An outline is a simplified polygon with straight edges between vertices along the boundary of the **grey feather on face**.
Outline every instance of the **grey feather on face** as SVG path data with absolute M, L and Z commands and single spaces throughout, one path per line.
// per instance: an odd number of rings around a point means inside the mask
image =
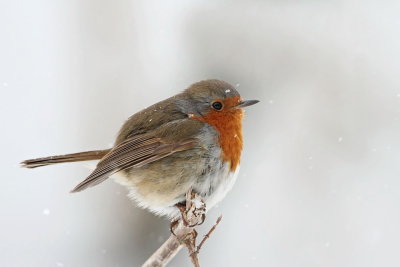
M 186 114 L 192 114 L 198 116 L 203 116 L 208 113 L 211 109 L 211 105 L 215 100 L 228 98 L 238 96 L 240 97 L 240 95 L 236 89 L 230 84 L 226 82 L 219 80 L 214 79 L 210 80 L 206 80 L 198 82 L 193 84 L 182 93 L 178 95 L 174 98 L 182 112 Z

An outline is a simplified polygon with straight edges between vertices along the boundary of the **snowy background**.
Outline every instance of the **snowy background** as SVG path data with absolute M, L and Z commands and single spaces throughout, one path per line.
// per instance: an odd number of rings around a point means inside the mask
M 109 147 L 124 119 L 146 106 L 179 92 L 195 81 L 210 78 L 219 78 L 236 85 L 244 98 L 262 100 L 259 104 L 247 109 L 244 126 L 245 148 L 238 182 L 225 200 L 209 214 L 203 232 L 223 213 L 223 222 L 199 254 L 203 266 L 349 267 L 400 266 L 399 242 L 400 234 L 400 1 L 339 0 L 333 1 L 290 0 L 284 1 L 214 1 L 58 0 L 21 1 L 0 0 L 0 114 L 1 118 L 0 241 L 0 266 L 63 267 L 105 266 L 110 267 L 138 266 L 168 237 L 168 222 L 132 205 L 125 195 L 125 189 L 110 181 L 78 194 L 67 193 L 90 172 L 82 163 L 56 166 L 33 170 L 19 169 L 18 162 L 28 158 Z M 186 251 L 182 251 L 170 266 L 191 266 Z

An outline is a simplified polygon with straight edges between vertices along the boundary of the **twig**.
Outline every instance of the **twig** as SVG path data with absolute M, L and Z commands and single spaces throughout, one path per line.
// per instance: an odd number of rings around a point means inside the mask
M 157 251 L 153 253 L 153 255 L 141 266 L 146 267 L 157 267 L 166 266 L 176 255 L 181 249 L 182 245 L 177 238 L 173 235 L 171 235 L 161 246 L 161 247 L 157 249 Z
M 215 229 L 221 219 L 221 215 L 218 219 L 216 223 L 204 237 L 199 246 L 196 246 L 196 241 L 197 233 L 195 227 L 203 223 L 205 219 L 206 207 L 204 202 L 199 195 L 198 195 L 190 190 L 186 195 L 186 208 L 181 210 L 181 217 L 177 223 L 172 223 L 171 226 L 172 234 L 153 254 L 141 267 L 157 267 L 166 266 L 176 255 L 184 244 L 188 248 L 190 257 L 192 262 L 195 267 L 200 267 L 199 263 L 198 254 L 199 250 Z
M 201 249 L 205 242 L 215 230 L 218 225 L 222 219 L 222 215 L 220 216 L 219 216 L 215 224 L 214 225 L 204 237 L 200 243 L 197 247 L 195 252 L 198 253 L 199 253 L 200 249 Z

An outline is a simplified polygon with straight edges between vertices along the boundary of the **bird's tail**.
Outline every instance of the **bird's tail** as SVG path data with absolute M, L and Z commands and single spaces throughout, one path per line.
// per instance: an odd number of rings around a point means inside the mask
M 107 149 L 103 150 L 99 150 L 82 152 L 62 155 L 53 156 L 33 159 L 26 160 L 22 162 L 21 163 L 21 167 L 28 168 L 33 168 L 62 163 L 72 162 L 85 161 L 94 160 L 98 160 L 104 157 L 110 150 L 111 149 Z

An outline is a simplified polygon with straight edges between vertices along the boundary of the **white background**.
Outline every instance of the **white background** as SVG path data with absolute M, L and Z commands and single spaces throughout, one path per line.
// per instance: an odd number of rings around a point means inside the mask
M 168 222 L 134 206 L 127 198 L 125 189 L 110 181 L 78 194 L 67 193 L 90 172 L 82 163 L 62 165 L 33 170 L 19 169 L 18 162 L 28 158 L 109 147 L 124 120 L 142 108 L 179 92 L 195 81 L 210 78 L 219 78 L 236 85 L 244 98 L 262 100 L 258 105 L 248 108 L 244 125 L 245 147 L 238 182 L 223 202 L 209 214 L 203 232 L 223 213 L 223 221 L 199 255 L 203 266 L 265 266 L 290 267 L 339 266 L 343 267 L 400 266 L 399 242 L 400 234 L 400 51 L 400 1 L 314 1 L 310 0 L 264 1 L 153 1 L 60 0 L 56 1 L 0 0 L 0 114 L 1 118 L 0 241 L 0 266 L 60 267 L 107 266 L 138 266 L 168 237 Z M 170 266 L 191 266 L 186 251 L 182 251 Z

